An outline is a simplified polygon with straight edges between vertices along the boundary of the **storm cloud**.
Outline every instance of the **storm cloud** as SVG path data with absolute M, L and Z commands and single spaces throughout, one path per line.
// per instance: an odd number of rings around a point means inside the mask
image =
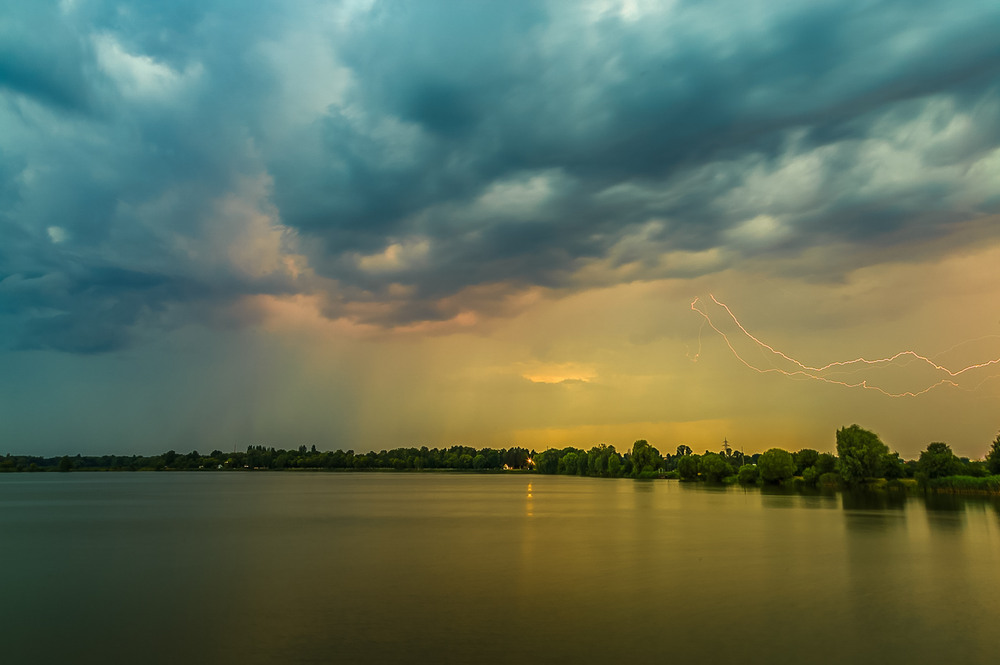
M 759 258 L 780 260 L 816 247 L 897 248 L 946 236 L 954 225 L 1000 212 L 1000 9 L 995 2 L 727 2 L 375 3 L 97 2 L 64 0 L 7 6 L 0 26 L 0 320 L 4 345 L 92 353 L 122 349 L 144 334 L 194 322 L 233 326 L 249 319 L 240 303 L 253 296 L 317 295 L 327 315 L 387 327 L 454 317 L 462 309 L 488 312 L 505 292 L 535 287 L 567 291 L 637 280 L 701 275 Z M 856 251 L 839 271 L 880 260 L 878 252 Z M 796 263 L 805 278 L 822 268 Z

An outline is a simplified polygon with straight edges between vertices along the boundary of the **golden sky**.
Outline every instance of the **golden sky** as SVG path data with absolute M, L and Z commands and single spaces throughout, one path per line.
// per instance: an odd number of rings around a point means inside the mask
M 855 423 L 879 433 L 890 447 L 912 459 L 931 441 L 946 441 L 961 455 L 981 457 L 1000 426 L 1000 223 L 1000 68 L 996 50 L 1000 5 L 924 2 L 901 15 L 890 3 L 642 2 L 414 3 L 257 2 L 253 9 L 207 0 L 173 13 L 131 3 L 22 3 L 0 10 L 2 43 L 20 56 L 0 70 L 0 276 L 0 453 L 124 453 L 312 445 L 361 451 L 413 445 L 629 447 L 643 437 L 662 451 L 720 449 L 723 439 L 751 453 L 773 446 L 833 450 L 835 429 Z M 801 367 L 896 356 L 892 363 Z M 728 306 L 748 333 L 783 357 L 748 338 L 712 296 Z M 690 307 L 695 298 L 718 330 Z

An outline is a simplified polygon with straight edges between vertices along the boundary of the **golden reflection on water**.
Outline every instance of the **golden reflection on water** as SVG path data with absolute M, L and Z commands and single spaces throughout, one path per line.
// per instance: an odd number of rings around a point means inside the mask
M 131 662 L 140 652 L 145 662 L 271 663 L 276 662 L 482 663 L 539 662 L 661 662 L 665 643 L 678 662 L 735 662 L 774 650 L 777 629 L 784 661 L 826 665 L 884 662 L 993 664 L 999 587 L 1000 502 L 836 494 L 814 495 L 734 488 L 719 490 L 675 482 L 508 475 L 294 473 L 290 474 L 41 474 L 0 480 L 0 559 L 23 574 L 5 579 L 5 591 L 20 602 L 0 605 L 0 625 L 22 638 L 6 645 L 4 662 L 39 662 L 37 646 L 55 631 L 68 639 L 45 645 L 49 662 Z M 85 647 L 108 625 L 122 626 L 114 652 Z M 151 655 L 147 636 L 156 630 L 190 637 L 166 642 Z M 119 585 L 121 579 L 162 580 L 150 585 Z M 493 626 L 516 639 L 495 639 Z M 581 631 L 598 618 L 601 629 Z

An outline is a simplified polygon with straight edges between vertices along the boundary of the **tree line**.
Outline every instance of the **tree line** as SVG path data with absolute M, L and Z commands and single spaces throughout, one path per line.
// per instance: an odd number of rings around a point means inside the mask
M 778 448 L 747 456 L 725 443 L 721 451 L 695 454 L 688 445 L 679 445 L 674 453 L 663 454 L 645 440 L 636 440 L 629 451 L 618 452 L 613 445 L 600 444 L 587 450 L 573 447 L 538 452 L 521 447 L 479 449 L 458 445 L 447 448 L 415 447 L 357 453 L 352 450 L 321 451 L 304 445 L 290 450 L 250 444 L 245 451 L 223 452 L 217 449 L 204 456 L 196 451 L 184 454 L 171 450 L 155 456 L 98 456 L 52 457 L 7 455 L 0 459 L 0 472 L 119 470 L 287 470 L 292 469 L 365 470 L 386 470 L 531 471 L 536 473 L 601 477 L 666 478 L 717 483 L 766 484 L 800 484 L 808 486 L 850 486 L 882 481 L 900 481 L 911 479 L 922 486 L 945 491 L 1000 491 L 1000 433 L 993 442 L 982 461 L 957 457 L 946 443 L 931 442 L 916 460 L 903 460 L 874 433 L 855 424 L 836 431 L 836 455 L 806 448 L 793 452 Z
M 793 452 L 774 447 L 762 453 L 746 456 L 726 445 L 719 451 L 695 455 L 687 445 L 678 446 L 675 454 L 662 454 L 644 440 L 636 441 L 630 453 L 620 454 L 611 446 L 600 445 L 585 451 L 573 448 L 547 450 L 535 456 L 536 472 L 613 477 L 660 478 L 677 478 L 682 480 L 765 485 L 785 484 L 834 487 L 909 480 L 921 486 L 940 490 L 1000 492 L 1000 434 L 992 443 L 983 460 L 973 460 L 955 455 L 947 443 L 931 442 L 916 460 L 903 460 L 898 453 L 891 451 L 878 435 L 855 424 L 836 431 L 836 454 L 822 453 L 809 447 Z
M 153 456 L 132 455 L 74 456 L 50 457 L 9 455 L 0 458 L 0 471 L 41 471 L 106 470 L 110 471 L 167 470 L 275 470 L 302 469 L 357 470 L 408 470 L 441 469 L 481 471 L 496 471 L 504 469 L 526 469 L 534 452 L 521 447 L 503 449 L 477 448 L 456 445 L 446 449 L 415 447 L 358 453 L 352 450 L 320 451 L 313 445 L 309 447 L 302 445 L 294 449 L 284 449 L 259 445 L 249 445 L 245 451 L 224 452 L 216 449 L 204 456 L 196 450 L 185 454 L 172 450 Z

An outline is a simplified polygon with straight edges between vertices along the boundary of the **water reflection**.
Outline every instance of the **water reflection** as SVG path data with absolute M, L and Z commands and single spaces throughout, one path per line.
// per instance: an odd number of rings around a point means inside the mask
M 828 665 L 847 662 L 992 663 L 1000 577 L 1000 499 L 867 493 L 790 492 L 776 488 L 706 487 L 691 483 L 534 476 L 415 474 L 295 474 L 85 476 L 87 493 L 59 480 L 0 488 L 0 503 L 30 501 L 16 510 L 0 510 L 0 559 L 22 573 L 5 580 L 18 603 L 0 603 L 0 623 L 16 635 L 2 662 L 30 662 L 27 645 L 45 643 L 50 662 L 377 662 L 382 663 L 659 662 L 668 654 L 681 663 L 754 661 L 780 641 L 782 660 Z M 109 625 L 124 626 L 114 650 L 79 652 Z M 187 635 L 151 650 L 150 634 Z M 122 584 L 120 580 L 151 580 L 147 585 Z M 51 641 L 53 632 L 72 639 Z
M 965 527 L 967 505 L 964 497 L 952 494 L 927 493 L 924 498 L 924 505 L 926 509 L 926 515 L 929 526 L 933 529 L 952 531 Z
M 763 505 L 769 508 L 792 508 L 825 509 L 837 508 L 839 505 L 836 493 L 812 488 L 793 489 L 776 486 L 765 486 L 755 490 L 748 491 L 759 491 Z
M 928 511 L 937 511 L 960 512 L 965 510 L 965 504 L 964 497 L 954 494 L 927 493 L 924 498 L 925 505 Z
M 848 529 L 863 530 L 886 530 L 905 527 L 905 510 L 907 497 L 905 493 L 895 492 L 884 492 L 858 489 L 842 491 L 840 495 L 845 522 Z

